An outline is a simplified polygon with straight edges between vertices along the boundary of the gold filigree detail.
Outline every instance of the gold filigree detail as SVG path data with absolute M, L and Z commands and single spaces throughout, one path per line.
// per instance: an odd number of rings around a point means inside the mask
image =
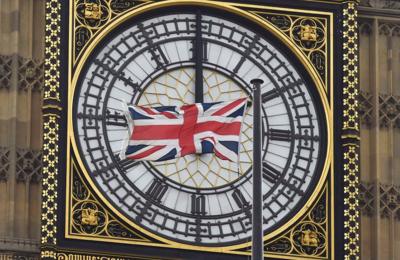
M 357 11 L 355 8 L 355 3 L 348 3 L 343 11 L 343 13 L 345 18 L 343 22 L 343 51 L 344 49 L 343 59 L 344 65 L 343 69 L 344 73 L 343 80 L 344 84 L 343 93 L 344 97 L 343 99 L 344 103 L 343 120 L 344 121 L 343 130 L 352 130 L 359 131 L 358 97 L 359 93 L 358 86 L 359 81 L 358 76 L 358 27 L 356 19 L 357 15 Z
M 303 221 L 302 223 L 296 226 L 291 234 L 291 238 L 294 244 L 295 251 L 302 255 L 315 256 L 322 256 L 326 253 L 327 249 L 326 234 L 326 230 L 324 230 L 322 226 L 311 221 Z
M 86 19 L 90 19 L 99 20 L 101 19 L 102 12 L 101 9 L 101 5 L 100 5 L 96 3 L 85 3 L 84 16 Z
M 301 245 L 304 246 L 318 247 L 320 241 L 318 238 L 318 234 L 316 231 L 309 229 L 307 229 L 302 231 L 301 240 Z
M 343 7 L 343 62 L 344 64 L 343 69 L 344 73 L 343 80 L 343 138 L 346 139 L 343 146 L 344 160 L 344 229 L 344 251 L 345 259 L 360 259 L 360 249 L 359 224 L 360 220 L 359 197 L 359 148 L 358 144 L 359 132 L 359 116 L 358 111 L 359 107 L 358 100 L 359 91 L 358 68 L 358 30 L 356 2 L 346 2 Z
M 76 43 L 73 47 L 72 53 L 74 54 L 74 62 L 89 40 L 102 28 L 112 21 L 116 17 L 127 11 L 137 7 L 144 3 L 150 1 L 142 0 L 132 0 L 128 1 L 114 0 L 91 0 L 90 2 L 87 0 L 77 0 L 73 2 L 73 16 L 75 19 L 74 35 L 75 33 Z
M 57 219 L 57 192 L 58 158 L 59 152 L 58 148 L 59 128 L 58 116 L 54 115 L 44 115 L 43 152 L 43 180 L 42 185 L 43 189 L 42 196 L 42 216 L 41 214 L 42 225 L 41 240 L 43 244 L 57 244 L 57 239 L 56 237 L 57 229 L 56 223 Z
M 311 207 L 309 212 L 293 227 L 282 235 L 270 241 L 266 241 L 264 246 L 266 255 L 272 255 L 276 253 L 288 256 L 298 257 L 300 256 L 304 259 L 310 257 L 313 259 L 328 259 L 328 244 L 329 240 L 328 231 L 328 226 L 330 222 L 328 209 L 329 205 L 328 196 L 328 187 L 326 186 L 323 193 L 320 196 L 316 203 Z
M 289 40 L 293 42 L 306 56 L 314 67 L 327 88 L 329 77 L 326 64 L 328 64 L 328 44 L 327 40 L 328 34 L 327 28 L 328 19 L 324 17 L 306 16 L 292 15 L 261 11 L 253 11 L 253 13 L 266 20 L 287 36 Z
M 56 252 L 52 250 L 42 250 L 40 255 L 41 259 L 57 259 L 57 252 Z
M 317 28 L 318 27 L 307 24 L 305 25 L 301 25 L 300 37 L 302 41 L 309 41 L 316 42 L 317 40 Z
M 127 239 L 135 241 L 148 242 L 150 241 L 148 239 L 132 230 L 120 222 L 112 215 L 108 211 L 102 204 L 100 204 L 83 181 L 74 163 L 70 173 L 71 182 L 70 193 L 71 194 L 70 209 L 71 214 L 69 233 L 73 235 L 78 235 L 81 237 L 95 236 L 97 238 L 110 238 Z
M 98 216 L 99 212 L 97 209 L 87 208 L 83 208 L 81 212 L 81 224 L 84 225 L 97 226 L 98 224 Z
M 345 259 L 359 259 L 360 249 L 359 242 L 360 244 L 359 230 L 360 226 L 359 191 L 359 147 L 354 144 L 349 144 L 344 146 L 344 208 L 345 206 L 344 215 L 344 226 L 345 230 L 344 235 L 344 241 Z

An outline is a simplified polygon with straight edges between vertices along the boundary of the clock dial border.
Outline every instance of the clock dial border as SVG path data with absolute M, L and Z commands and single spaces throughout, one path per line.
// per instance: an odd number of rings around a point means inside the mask
M 102 31 L 90 44 L 88 48 L 83 54 L 74 74 L 74 78 L 70 85 L 69 99 L 72 100 L 74 89 L 78 81 L 78 77 L 87 58 L 99 41 L 103 39 L 107 32 L 113 29 L 124 21 L 149 10 L 177 5 L 192 5 L 203 6 L 228 11 L 234 14 L 239 15 L 252 22 L 256 21 L 259 25 L 273 34 L 282 42 L 285 42 L 286 46 L 296 55 L 306 69 L 316 86 L 324 108 L 325 115 L 324 119 L 327 127 L 327 150 L 325 163 L 319 181 L 307 202 L 291 221 L 288 222 L 270 234 L 265 235 L 263 239 L 268 239 L 285 230 L 304 214 L 308 208 L 314 202 L 323 186 L 332 162 L 332 151 L 333 149 L 331 140 L 332 138 L 332 110 L 325 95 L 323 84 L 311 65 L 300 51 L 296 47 L 292 42 L 288 41 L 286 37 L 278 30 L 256 16 L 234 7 L 221 3 L 211 3 L 207 1 L 195 1 L 186 0 L 182 1 L 168 1 L 151 4 L 141 7 L 129 13 L 122 16 L 115 20 Z M 159 236 L 146 230 L 142 230 L 143 228 L 123 217 L 123 220 L 142 232 L 163 242 L 176 247 L 182 247 L 189 249 L 219 252 L 223 252 L 248 246 L 249 242 L 233 246 L 217 247 L 207 247 L 184 244 L 169 240 Z M 84 166 L 83 162 L 79 159 L 79 164 L 84 173 L 85 177 L 95 192 L 101 199 L 114 213 L 118 212 L 103 196 L 92 181 Z M 72 129 L 72 106 L 69 106 L 68 121 L 68 136 L 72 143 L 72 147 L 67 148 L 77 151 L 75 140 Z M 67 238 L 70 235 L 66 234 Z

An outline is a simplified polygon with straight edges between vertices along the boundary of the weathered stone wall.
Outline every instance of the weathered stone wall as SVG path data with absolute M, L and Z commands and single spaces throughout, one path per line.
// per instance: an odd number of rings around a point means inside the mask
M 15 251 L 22 257 L 29 258 L 29 253 L 37 253 L 40 233 L 40 197 L 42 128 L 41 119 L 41 92 L 43 85 L 44 25 L 44 0 L 0 0 L 0 192 L 0 254 L 4 257 L 15 257 Z
M 360 12 L 360 80 L 361 92 L 360 99 L 361 109 L 360 113 L 362 122 L 361 139 L 361 191 L 360 198 L 362 214 L 361 231 L 362 259 L 400 259 L 400 198 L 400 1 L 388 0 L 379 1 L 375 0 L 361 1 Z

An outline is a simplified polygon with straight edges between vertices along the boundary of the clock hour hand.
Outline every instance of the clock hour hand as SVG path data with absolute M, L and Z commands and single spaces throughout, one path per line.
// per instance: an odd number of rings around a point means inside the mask
M 140 91 L 140 88 L 138 84 L 133 82 L 131 78 L 130 77 L 126 77 L 124 73 L 120 73 L 111 68 L 109 65 L 105 64 L 100 61 L 96 59 L 94 62 L 97 65 L 101 67 L 103 71 L 108 71 L 109 73 L 123 82 L 125 86 L 129 86 L 128 85 L 132 87 L 134 91 Z M 101 71 L 100 73 L 102 73 Z
M 194 49 L 193 51 L 195 63 L 195 103 L 199 103 L 203 102 L 203 63 L 203 44 L 201 22 L 202 17 L 199 9 L 196 14 L 196 31 L 194 43 Z

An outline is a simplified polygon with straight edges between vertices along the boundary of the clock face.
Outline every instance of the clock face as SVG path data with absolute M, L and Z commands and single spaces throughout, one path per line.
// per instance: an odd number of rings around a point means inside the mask
M 249 81 L 257 77 L 265 81 L 262 86 L 263 163 L 263 227 L 265 232 L 272 232 L 288 222 L 305 205 L 321 178 L 327 151 L 326 122 L 321 99 L 314 85 L 302 77 L 303 70 L 292 62 L 295 58 L 284 53 L 277 42 L 267 33 L 241 22 L 239 18 L 203 9 L 190 11 L 184 9 L 180 12 L 147 15 L 144 19 L 128 20 L 117 29 L 109 33 L 88 57 L 75 88 L 73 104 L 73 117 L 74 135 L 79 155 L 91 179 L 104 198 L 135 225 L 151 233 L 175 242 L 203 246 L 228 246 L 250 241 L 251 235 L 252 191 L 252 123 L 253 106 L 248 106 L 242 128 L 239 164 L 221 160 L 212 154 L 192 155 L 163 162 L 140 162 L 118 158 L 129 130 L 123 114 L 125 103 L 150 106 L 181 105 L 195 102 L 199 96 L 206 102 L 234 100 L 243 97 L 253 98 Z

